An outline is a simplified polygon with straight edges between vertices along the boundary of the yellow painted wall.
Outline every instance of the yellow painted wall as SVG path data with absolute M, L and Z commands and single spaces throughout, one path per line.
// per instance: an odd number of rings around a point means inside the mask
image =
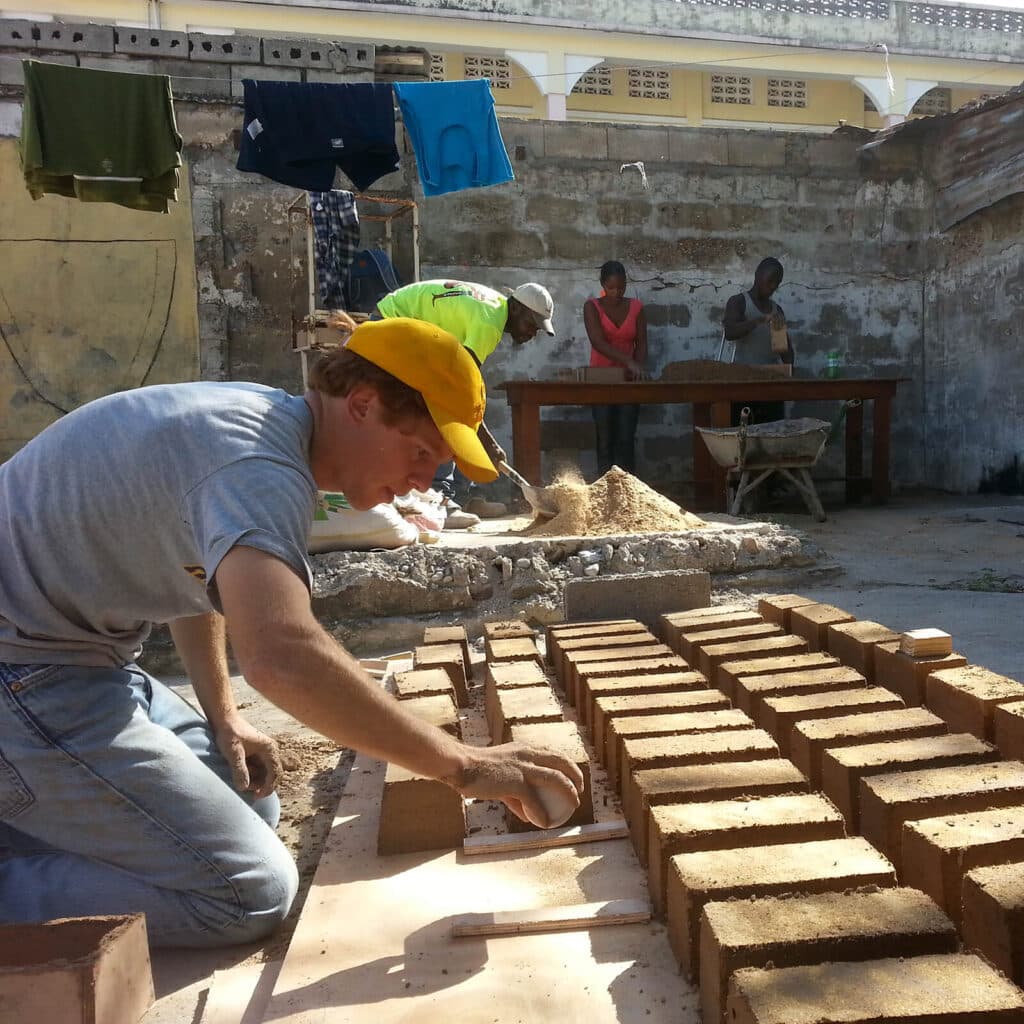
M 64 412 L 96 397 L 141 385 L 198 379 L 199 357 L 196 278 L 190 195 L 186 171 L 177 203 L 167 215 L 133 211 L 109 204 L 87 204 L 53 195 L 34 202 L 22 179 L 16 140 L 0 138 L 0 460 L 6 458 Z

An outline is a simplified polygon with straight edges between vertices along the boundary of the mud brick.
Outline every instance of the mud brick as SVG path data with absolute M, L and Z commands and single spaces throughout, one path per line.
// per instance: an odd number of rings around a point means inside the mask
M 703 688 L 704 682 L 702 677 L 692 674 L 700 689 L 682 689 L 643 694 L 630 694 L 592 698 L 592 738 L 597 759 L 604 764 L 606 760 L 606 751 L 612 723 L 621 718 L 651 715 L 725 709 L 729 707 L 729 702 L 719 691 Z M 684 681 L 689 674 L 683 673 Z
M 499 620 L 482 623 L 482 629 L 485 640 L 516 639 L 535 639 L 536 631 L 525 622 L 520 620 Z
M 966 733 L 826 749 L 822 756 L 822 789 L 845 815 L 851 832 L 859 832 L 859 796 L 860 780 L 872 775 L 983 763 L 998 759 L 998 752 L 990 745 Z
M 543 722 L 561 722 L 563 718 L 561 706 L 549 688 L 550 687 L 519 688 L 494 691 L 494 700 L 487 709 L 488 726 L 493 743 L 499 744 L 509 741 L 511 728 L 515 725 L 533 724 Z
M 857 689 L 837 692 L 833 691 L 793 696 L 774 696 L 761 699 L 755 711 L 755 724 L 769 732 L 778 743 L 783 756 L 790 756 L 793 727 L 800 722 L 824 720 L 859 713 L 899 709 L 904 705 L 898 696 L 880 687 L 861 687 Z
M 594 815 L 591 770 L 591 760 L 576 724 L 571 721 L 515 725 L 511 731 L 511 740 L 533 747 L 543 747 L 557 751 L 577 765 L 583 775 L 584 787 L 580 797 L 580 805 L 563 827 L 570 827 L 593 823 Z M 506 821 L 511 831 L 527 831 L 536 829 L 534 825 L 524 822 L 506 809 Z
M 1024 1021 L 1024 995 L 979 958 L 962 953 L 771 969 L 746 969 L 736 972 L 730 981 L 726 1015 L 731 1024 L 897 1024 L 1019 1024 Z
M 931 673 L 926 682 L 926 701 L 929 708 L 946 720 L 952 730 L 971 733 L 980 739 L 992 741 L 995 737 L 993 715 L 997 705 L 1024 700 L 1024 686 L 1017 681 L 980 667 L 971 665 Z
M 941 719 L 922 708 L 904 708 L 870 713 L 859 713 L 799 723 L 794 729 L 790 738 L 789 755 L 800 771 L 808 777 L 813 787 L 820 788 L 822 781 L 822 756 L 825 750 L 887 741 L 944 735 L 948 730 Z
M 827 633 L 828 652 L 839 658 L 842 662 L 863 673 L 870 682 L 875 682 L 875 672 L 874 649 L 880 643 L 898 641 L 901 635 L 878 623 L 870 621 L 857 621 L 849 623 L 829 625 Z
M 635 618 L 582 623 L 562 623 L 549 625 L 546 629 L 546 642 L 547 660 L 551 663 L 555 652 L 559 649 L 562 642 L 569 639 L 611 635 L 616 632 L 629 633 L 645 628 Z
M 689 629 L 678 634 L 677 643 L 673 645 L 680 655 L 696 667 L 699 660 L 699 651 L 705 647 L 720 644 L 785 635 L 779 626 L 761 621 L 755 624 L 700 630 Z
M 670 857 L 667 875 L 667 913 L 670 944 L 685 975 L 695 983 L 699 977 L 701 912 L 708 903 L 785 894 L 808 894 L 843 891 L 864 886 L 890 887 L 895 885 L 895 874 L 890 863 L 863 838 L 841 838 L 827 840 L 682 854 Z
M 910 706 L 923 706 L 926 699 L 926 679 L 932 672 L 967 665 L 966 658 L 956 653 L 943 657 L 914 658 L 901 653 L 899 641 L 877 644 L 874 651 L 875 667 L 875 680 L 877 684 L 895 692 Z
M 729 626 L 736 616 L 743 616 L 753 614 L 753 610 L 747 605 L 734 604 L 730 605 L 711 605 L 701 608 L 661 614 L 655 630 L 666 643 L 670 642 L 670 637 L 674 635 L 677 627 L 686 627 L 692 624 L 699 625 L 709 620 L 715 625 Z
M 661 635 L 663 640 L 680 653 L 683 636 L 694 636 L 700 633 L 716 632 L 725 629 L 757 627 L 765 625 L 763 618 L 757 613 L 749 610 L 710 614 L 699 618 L 663 617 L 661 625 Z
M 804 607 L 818 603 L 810 599 L 794 594 L 784 594 L 761 598 L 758 603 L 758 611 L 766 621 L 774 623 L 789 631 L 790 627 L 791 611 L 795 608 Z
M 615 646 L 591 650 L 568 652 L 564 655 L 563 683 L 567 697 L 572 705 L 576 705 L 580 698 L 579 689 L 581 672 L 590 670 L 601 663 L 619 663 L 636 660 L 644 660 L 656 656 L 671 655 L 675 660 L 672 665 L 683 670 L 690 667 L 674 655 L 666 645 L 653 641 L 648 644 L 623 648 Z
M 651 807 L 669 804 L 694 803 L 795 793 L 809 792 L 809 783 L 788 760 L 774 759 L 656 769 L 637 772 L 633 779 L 636 795 L 636 809 L 623 812 L 629 825 L 635 847 L 646 846 Z
M 907 884 L 924 890 L 944 909 L 958 926 L 962 923 L 962 891 L 964 875 L 971 869 L 1024 861 L 1024 805 L 958 815 L 935 817 L 907 823 L 902 836 L 902 880 Z
M 378 854 L 387 855 L 461 847 L 466 831 L 464 804 L 459 793 L 444 783 L 414 774 L 394 764 L 389 764 L 386 769 L 378 833 Z
M 836 693 L 867 688 L 867 680 L 855 670 L 844 666 L 765 676 L 741 677 L 737 679 L 733 703 L 756 718 L 763 700 L 770 696 L 796 696 L 828 692 Z
M 606 650 L 625 649 L 651 645 L 659 643 L 651 632 L 640 626 L 632 633 L 620 633 L 610 636 L 604 636 L 567 639 L 560 644 L 552 663 L 557 677 L 563 688 L 566 684 L 566 667 L 568 663 L 567 658 L 570 653 L 592 652 L 599 653 Z
M 719 665 L 733 661 L 790 656 L 806 652 L 807 645 L 804 639 L 788 635 L 780 635 L 751 640 L 736 641 L 701 647 L 698 667 L 713 685 L 717 685 L 719 689 L 724 689 L 720 682 Z
M 598 700 L 617 698 L 638 698 L 659 695 L 666 697 L 675 696 L 684 701 L 690 692 L 707 693 L 707 684 L 701 674 L 675 670 L 664 672 L 655 671 L 624 676 L 597 677 L 590 680 L 587 687 L 590 695 L 588 729 L 597 747 L 595 717 Z M 701 707 L 709 698 L 693 698 L 701 701 Z M 583 719 L 583 709 L 578 709 L 578 718 Z M 607 726 L 605 726 L 605 741 L 607 741 Z
M 519 637 L 505 639 L 485 640 L 486 659 L 489 663 L 533 661 L 543 669 L 543 661 L 533 638 Z
M 829 626 L 856 621 L 855 617 L 836 607 L 824 604 L 815 604 L 791 609 L 789 631 L 794 634 L 806 638 L 811 651 L 828 651 L 827 639 Z
M 959 952 L 959 939 L 953 925 L 925 893 L 908 888 L 829 894 L 711 903 L 706 906 L 701 924 L 700 988 L 704 1024 L 726 1024 L 725 1011 L 729 977 L 736 971 L 747 968 L 788 967 Z
M 624 741 L 620 748 L 620 786 L 625 817 L 632 827 L 635 821 L 637 827 L 633 832 L 634 844 L 642 863 L 647 855 L 647 824 L 643 811 L 643 789 L 635 774 L 661 768 L 677 768 L 698 765 L 778 759 L 777 747 L 768 735 L 755 728 L 727 732 L 665 738 L 659 737 Z
M 833 656 L 817 652 L 807 652 L 786 656 L 776 656 L 724 662 L 719 666 L 715 684 L 731 699 L 735 700 L 737 678 L 767 675 L 775 675 L 795 672 L 838 667 L 840 662 Z
M 461 726 L 452 694 L 448 694 L 417 697 L 403 700 L 402 708 L 428 723 L 444 730 L 461 740 L 462 736 Z
M 396 695 L 399 700 L 440 695 L 449 697 L 453 703 L 458 703 L 451 676 L 444 668 L 437 668 L 425 668 L 395 673 L 393 677 Z
M 618 790 L 618 767 L 622 759 L 622 743 L 627 739 L 662 737 L 753 728 L 753 723 L 748 716 L 734 709 L 712 711 L 694 711 L 672 714 L 659 714 L 618 719 L 612 722 L 610 729 L 614 742 L 609 743 L 605 764 L 608 774 L 609 785 L 614 789 Z
M 993 711 L 993 727 L 996 746 L 1004 758 L 1018 760 L 1024 758 L 1024 701 L 999 704 Z
M 545 686 L 549 685 L 546 675 L 540 667 L 534 662 L 497 662 L 486 666 L 485 693 L 492 690 L 520 688 L 527 686 Z
M 664 916 L 668 859 L 676 854 L 833 839 L 845 837 L 844 820 L 832 804 L 819 794 L 787 794 L 778 796 L 659 806 L 651 807 L 648 828 L 648 873 L 650 898 L 656 914 Z
M 862 834 L 890 858 L 899 870 L 902 830 L 906 822 L 947 814 L 956 814 L 1024 804 L 1024 763 L 1011 761 L 888 774 L 863 779 L 860 792 Z
M 439 644 L 415 648 L 413 661 L 415 669 L 426 668 L 440 668 L 448 673 L 455 691 L 457 704 L 461 707 L 469 707 L 469 699 L 467 667 L 464 662 L 461 645 L 456 644 Z
M 979 951 L 998 969 L 1020 986 L 1024 986 L 1024 863 L 1017 863 L 973 869 L 964 878 L 962 909 L 964 945 L 966 949 Z
M 598 663 L 578 671 L 578 716 L 585 728 L 591 729 L 592 701 L 598 696 L 627 691 L 609 687 L 599 687 L 595 689 L 593 684 L 618 678 L 635 677 L 672 673 L 687 674 L 692 681 L 690 688 L 702 688 L 707 685 L 704 679 L 689 671 L 689 666 L 678 655 L 666 654 L 624 659 L 619 661 Z
M 467 633 L 464 626 L 458 625 L 454 626 L 440 626 L 428 627 L 424 628 L 423 645 L 428 646 L 443 644 L 458 643 L 462 649 L 464 665 L 466 668 L 467 676 L 471 675 L 471 660 Z

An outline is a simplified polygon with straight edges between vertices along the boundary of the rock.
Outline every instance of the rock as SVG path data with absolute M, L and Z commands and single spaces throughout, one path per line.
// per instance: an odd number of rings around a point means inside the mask
M 615 554 L 615 548 L 610 544 L 605 544 L 601 549 L 601 556 L 604 562 L 610 562 Z
M 507 582 L 511 579 L 513 572 L 513 568 L 511 560 L 506 557 L 500 557 L 498 560 L 498 566 L 501 572 L 503 582 Z
M 580 550 L 576 556 L 583 565 L 590 565 L 598 563 L 601 558 L 600 552 L 593 550 Z
M 583 575 L 587 577 L 596 577 L 600 572 L 600 565 L 595 563 L 596 564 L 590 564 L 584 567 L 583 571 Z
M 756 538 L 750 536 L 742 538 L 741 545 L 743 551 L 749 554 L 754 555 L 758 554 L 760 549 Z
M 455 584 L 461 586 L 467 586 L 470 582 L 470 574 L 466 567 L 460 563 L 452 567 L 452 579 Z
M 575 577 L 580 577 L 583 573 L 583 562 L 579 556 L 574 555 L 569 557 L 566 561 L 566 564 L 571 575 Z
M 531 559 L 527 557 L 519 557 L 515 563 L 517 569 L 530 569 L 532 565 Z

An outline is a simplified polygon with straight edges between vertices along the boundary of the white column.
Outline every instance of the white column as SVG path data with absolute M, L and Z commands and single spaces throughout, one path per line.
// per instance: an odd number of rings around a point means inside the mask
M 556 52 L 506 50 L 506 56 L 520 65 L 531 77 L 540 92 L 546 99 L 546 109 L 548 120 L 566 120 L 567 98 L 582 75 L 603 61 L 604 57 Z
M 931 89 L 937 86 L 939 82 L 904 78 L 900 76 L 894 76 L 891 87 L 888 78 L 857 77 L 853 80 L 871 99 L 883 120 L 883 126 L 888 127 L 904 122 L 920 98 Z

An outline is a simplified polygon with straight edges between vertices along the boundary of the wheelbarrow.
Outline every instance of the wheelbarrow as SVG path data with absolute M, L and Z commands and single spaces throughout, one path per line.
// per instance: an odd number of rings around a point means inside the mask
M 711 455 L 719 465 L 727 469 L 727 505 L 731 515 L 740 516 L 745 498 L 775 473 L 780 474 L 794 486 L 817 521 L 824 521 L 826 517 L 809 471 L 817 462 L 843 423 L 848 409 L 861 405 L 858 398 L 843 403 L 833 422 L 810 418 L 783 420 L 753 425 L 749 424 L 750 408 L 743 408 L 739 427 L 724 428 L 697 427 Z

